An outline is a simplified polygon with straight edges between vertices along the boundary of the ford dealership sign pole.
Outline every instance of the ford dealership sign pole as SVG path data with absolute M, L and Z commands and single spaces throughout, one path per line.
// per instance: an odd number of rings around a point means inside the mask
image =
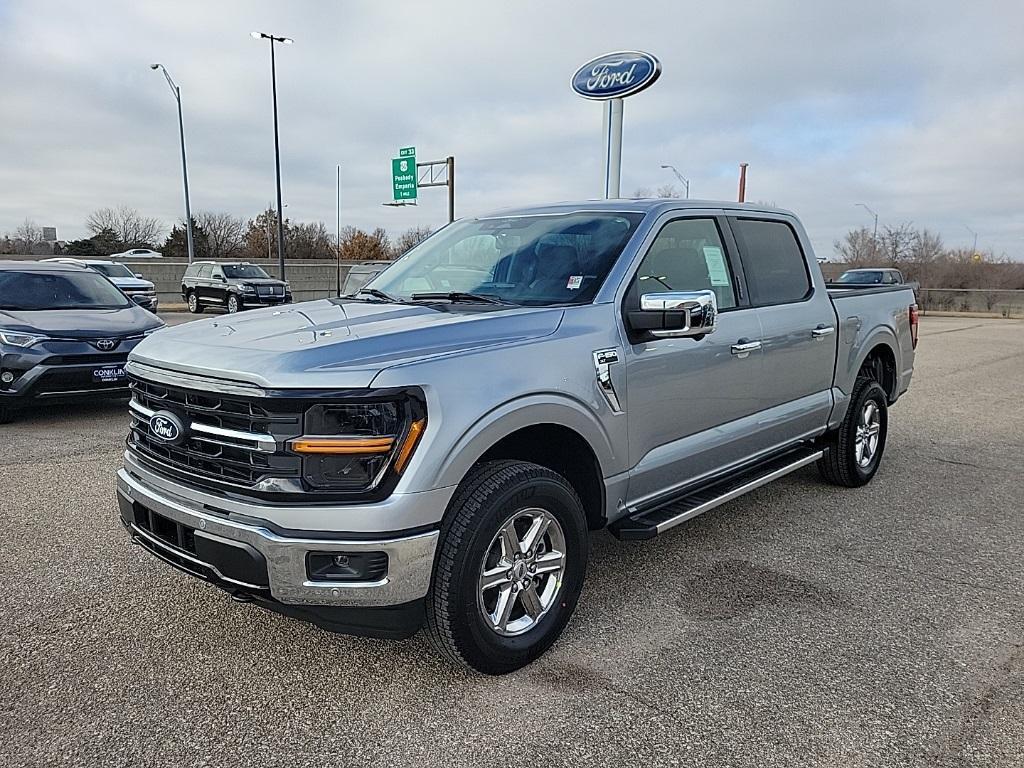
M 571 86 L 576 93 L 585 98 L 604 101 L 605 169 L 604 197 L 608 199 L 620 197 L 621 154 L 623 99 L 647 88 L 657 80 L 661 72 L 661 65 L 657 58 L 647 53 L 635 51 L 625 51 L 606 54 L 586 63 L 575 73 L 571 81 Z

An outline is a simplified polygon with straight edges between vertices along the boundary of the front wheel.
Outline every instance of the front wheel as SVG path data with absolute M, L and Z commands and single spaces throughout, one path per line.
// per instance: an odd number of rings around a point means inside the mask
M 830 435 L 826 453 L 818 462 L 818 469 L 823 478 L 834 484 L 849 487 L 858 487 L 867 484 L 878 470 L 886 442 L 888 419 L 888 400 L 885 390 L 875 379 L 860 376 L 856 381 L 849 406 L 839 429 Z
M 539 657 L 557 640 L 573 613 L 581 591 L 587 562 L 589 542 L 584 510 L 575 490 L 562 476 L 538 465 L 513 460 L 481 463 L 471 471 L 455 493 L 443 523 L 433 581 L 426 605 L 428 636 L 441 653 L 457 663 L 485 674 L 502 674 L 519 669 Z
M 228 313 L 232 314 L 236 313 L 240 310 L 241 306 L 239 299 L 236 295 L 233 294 L 228 297 L 227 304 L 227 309 Z

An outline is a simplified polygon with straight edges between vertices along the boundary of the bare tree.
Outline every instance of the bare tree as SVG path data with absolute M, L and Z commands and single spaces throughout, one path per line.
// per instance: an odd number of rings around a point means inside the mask
M 408 229 L 396 238 L 392 246 L 392 257 L 397 259 L 431 235 L 433 231 L 429 226 L 421 226 Z
M 136 209 L 126 205 L 122 205 L 115 208 L 108 207 L 99 209 L 91 213 L 86 220 L 86 227 L 95 235 L 106 229 L 113 231 L 123 246 L 128 248 L 137 247 L 152 247 L 159 241 L 164 230 L 164 226 L 158 219 L 144 216 Z
M 661 198 L 682 198 L 682 193 L 673 185 L 667 184 L 659 187 L 656 192 L 656 197 Z
M 288 253 L 291 258 L 304 259 L 330 259 L 335 258 L 336 251 L 331 238 L 323 222 L 293 224 L 287 234 Z
M 851 268 L 858 268 L 870 266 L 878 266 L 882 258 L 878 242 L 866 227 L 848 231 L 842 240 L 834 241 L 834 248 L 839 261 L 845 262 Z
M 889 261 L 891 266 L 899 266 L 910 258 L 913 246 L 918 237 L 917 233 L 910 222 L 903 222 L 895 226 L 886 225 L 883 232 L 879 238 L 882 252 Z
M 934 264 L 945 255 L 940 235 L 923 228 L 916 236 L 910 250 L 909 257 L 902 267 L 905 276 L 908 280 L 916 281 L 923 287 L 931 287 L 935 275 Z
M 240 256 L 245 247 L 245 238 L 247 226 L 245 220 L 227 213 L 206 211 L 196 214 L 194 218 L 197 224 L 205 230 L 210 259 L 227 259 L 236 258 Z
M 639 199 L 648 198 L 652 197 L 652 192 L 650 188 L 646 187 L 639 187 L 634 191 L 633 198 Z
M 14 246 L 14 253 L 25 255 L 34 254 L 38 246 L 43 242 L 42 237 L 42 231 L 31 218 L 26 218 L 21 225 L 19 225 L 15 231 L 13 240 Z

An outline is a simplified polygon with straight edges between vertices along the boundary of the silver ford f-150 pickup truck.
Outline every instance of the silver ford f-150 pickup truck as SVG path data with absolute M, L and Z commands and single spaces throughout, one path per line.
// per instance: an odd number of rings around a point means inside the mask
M 827 481 L 850 487 L 866 484 L 877 471 L 885 445 L 889 408 L 910 385 L 918 316 L 911 286 L 827 286 L 799 220 L 792 213 L 744 204 L 698 201 L 613 200 L 534 207 L 459 221 L 439 231 L 351 296 L 207 319 L 164 330 L 134 348 L 127 369 L 132 382 L 131 425 L 117 487 L 121 518 L 133 541 L 176 568 L 217 585 L 236 597 L 340 632 L 402 638 L 424 627 L 442 654 L 486 674 L 512 671 L 537 658 L 559 637 L 580 596 L 588 560 L 588 532 L 606 527 L 620 539 L 643 540 L 813 462 Z

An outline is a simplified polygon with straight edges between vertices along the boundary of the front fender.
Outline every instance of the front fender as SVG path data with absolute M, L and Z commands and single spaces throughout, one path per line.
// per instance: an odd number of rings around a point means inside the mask
M 440 466 L 433 487 L 442 487 L 458 484 L 474 464 L 497 442 L 520 429 L 539 424 L 555 424 L 575 431 L 591 446 L 600 466 L 602 477 L 609 476 L 609 468 L 616 466 L 618 458 L 615 454 L 612 441 L 605 426 L 585 404 L 559 393 L 538 393 L 502 403 L 484 415 L 460 436 Z

